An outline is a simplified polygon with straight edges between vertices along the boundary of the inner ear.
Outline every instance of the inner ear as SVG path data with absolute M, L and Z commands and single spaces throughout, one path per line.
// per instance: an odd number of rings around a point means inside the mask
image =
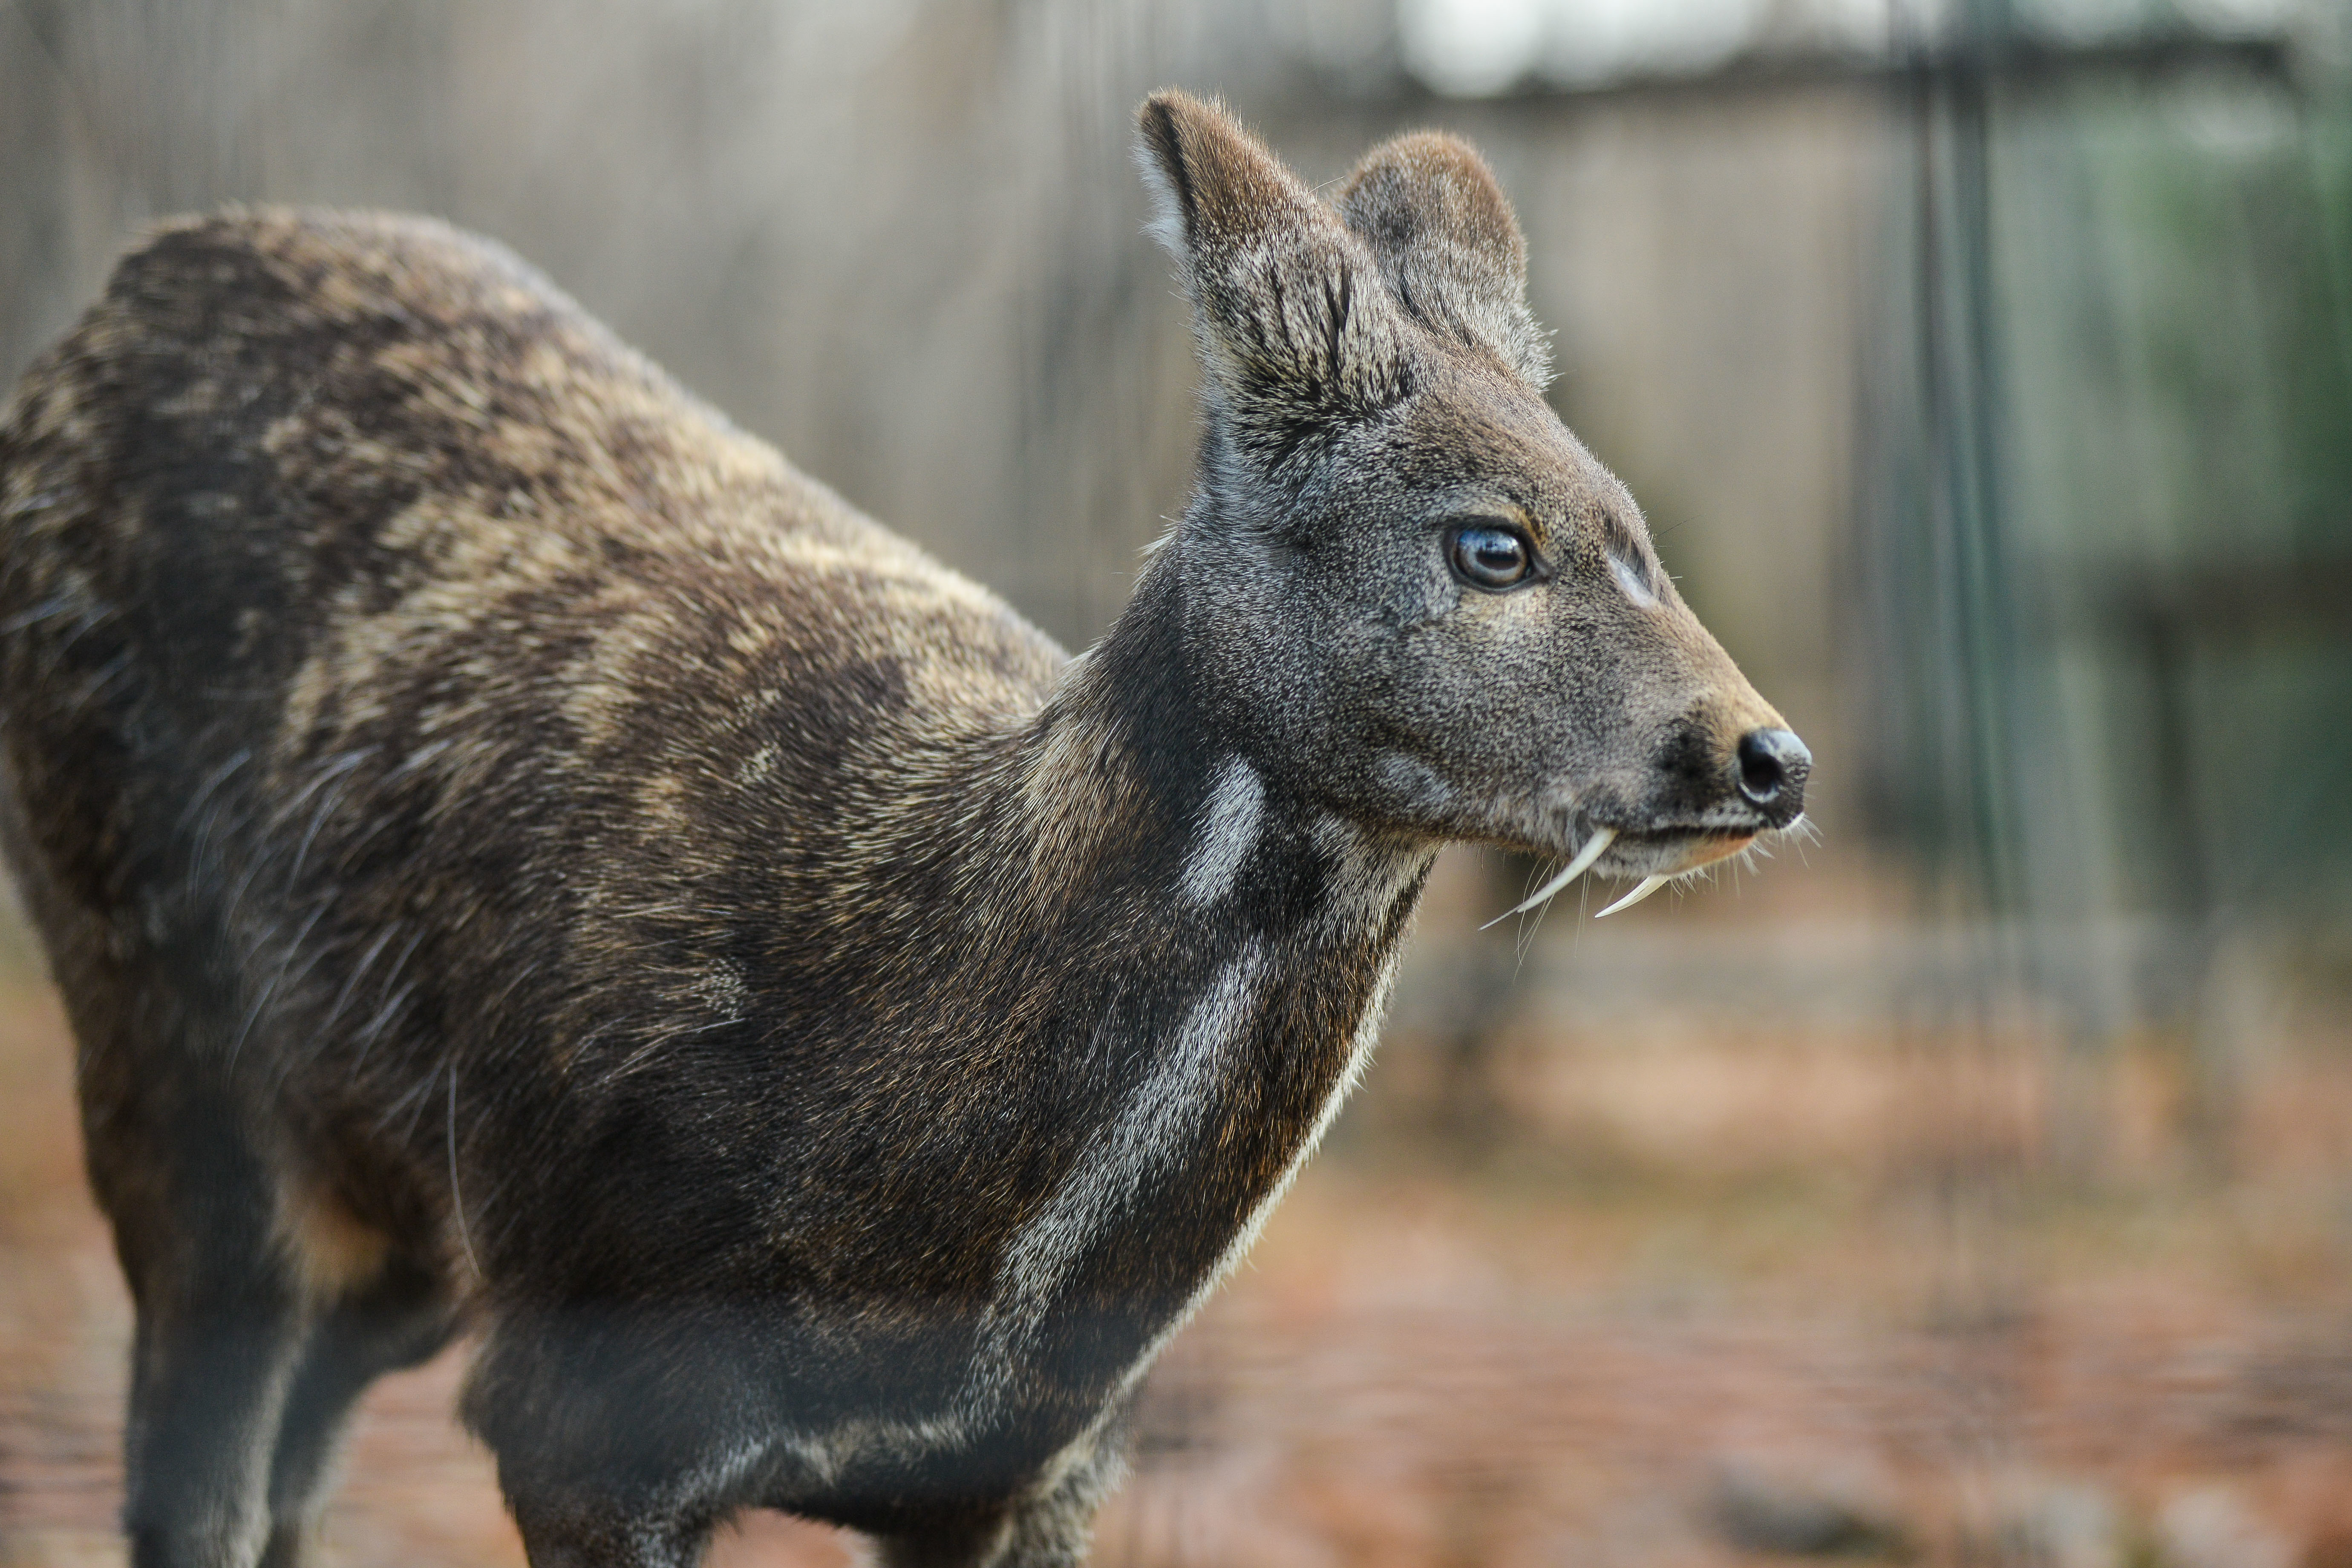
M 1258 414 L 1296 432 L 1301 416 L 1335 416 L 1370 412 L 1398 396 L 1406 373 L 1392 308 L 1367 275 L 1376 264 L 1336 213 L 1221 107 L 1173 90 L 1153 95 L 1139 112 L 1140 162 L 1159 212 L 1153 228 L 1173 256 L 1193 308 L 1204 363 L 1229 406 L 1246 420 Z
M 1308 227 L 1327 211 L 1312 192 L 1221 105 L 1173 90 L 1153 94 L 1139 111 L 1140 163 L 1158 211 L 1153 230 L 1187 268 L 1214 264 L 1218 254 L 1249 245 L 1267 234 Z
M 1393 139 L 1369 152 L 1343 185 L 1338 197 L 1340 217 L 1371 253 L 1401 304 L 1423 325 L 1493 357 L 1539 389 L 1550 377 L 1549 345 L 1526 302 L 1526 243 L 1511 206 L 1485 161 L 1465 141 L 1442 132 L 1414 132 Z

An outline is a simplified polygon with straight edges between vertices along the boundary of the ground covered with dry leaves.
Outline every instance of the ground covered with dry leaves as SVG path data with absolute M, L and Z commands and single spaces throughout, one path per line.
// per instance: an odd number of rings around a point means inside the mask
M 1444 970 L 1473 968 L 1467 949 L 1426 942 L 1371 1088 L 1274 1221 L 1250 1263 L 1178 1342 L 1153 1381 L 1133 1479 L 1104 1518 L 1096 1562 L 1122 1568 L 1706 1567 L 1826 1559 L 2070 1568 L 2352 1568 L 2352 1056 L 2325 1016 L 2274 1018 L 2260 1071 L 2237 1088 L 2221 1154 L 2183 1148 L 2180 1083 L 2161 1039 L 2125 1040 L 2069 1079 L 2027 1029 L 1894 1012 L 1869 1000 L 1756 1015 L 1696 995 L 1655 994 L 1661 952 L 1785 975 L 1792 953 L 1854 944 L 1853 974 L 1895 965 L 1866 921 L 1779 929 L 1780 949 L 1672 906 L 1548 948 L 1518 974 L 1519 1000 L 1472 1054 L 1449 1037 Z M 0 1565 L 113 1563 L 128 1304 L 79 1174 L 67 1037 L 53 996 L 31 978 L 0 993 Z M 352 1568 L 521 1563 L 485 1456 L 450 1418 L 464 1347 L 371 1394 L 327 1532 L 328 1561 Z M 762 1515 L 721 1540 L 726 1568 L 855 1562 L 844 1537 Z M 2053 1147 L 2053 1100 L 2063 1095 L 2096 1135 L 2091 1149 Z

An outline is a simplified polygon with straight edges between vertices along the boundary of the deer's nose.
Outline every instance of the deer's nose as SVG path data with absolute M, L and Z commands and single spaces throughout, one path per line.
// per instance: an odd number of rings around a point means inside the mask
M 1784 728 L 1762 728 L 1743 734 L 1737 748 L 1740 772 L 1740 794 L 1765 814 L 1773 826 L 1783 826 L 1801 813 L 1804 786 L 1810 773 L 1811 754 L 1797 735 Z

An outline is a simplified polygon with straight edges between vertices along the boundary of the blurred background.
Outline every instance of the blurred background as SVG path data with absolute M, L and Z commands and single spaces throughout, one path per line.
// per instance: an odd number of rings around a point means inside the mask
M 63 331 L 147 219 L 228 202 L 291 201 L 427 210 L 505 240 L 737 420 L 1078 647 L 1101 634 L 1188 486 L 1195 382 L 1187 328 L 1129 161 L 1131 109 L 1155 85 L 1221 93 L 1316 182 L 1397 129 L 1451 126 L 1485 148 L 1528 231 L 1535 310 L 1557 333 L 1557 408 L 1640 497 L 1686 596 L 1815 751 L 1811 846 L 1593 926 L 1580 896 L 1482 933 L 1538 868 L 1454 851 L 1433 882 L 1375 1073 L 1237 1279 L 1181 1340 L 1154 1382 L 1135 1479 L 1106 1517 L 1097 1562 L 1130 1567 L 1754 1564 L 1819 1557 L 2052 1568 L 2347 1568 L 2352 1521 L 2352 11 L 2331 0 L 0 0 L 0 384 Z M 68 1041 L 36 952 L 12 923 L 0 983 L 0 1564 L 112 1563 L 128 1305 L 78 1170 Z M 373 1395 L 327 1539 L 339 1563 L 520 1563 L 483 1457 L 449 1420 L 449 1357 Z M 846 1563 L 840 1538 L 762 1517 L 720 1542 L 730 1565 Z

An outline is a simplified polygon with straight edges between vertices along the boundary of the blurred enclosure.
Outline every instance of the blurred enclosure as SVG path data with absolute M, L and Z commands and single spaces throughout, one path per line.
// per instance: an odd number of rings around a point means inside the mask
M 1139 549 L 1183 504 L 1192 435 L 1191 342 L 1128 160 L 1131 106 L 1161 82 L 1222 92 L 1310 178 L 1335 179 L 1369 141 L 1415 123 L 1459 128 L 1487 151 L 1528 230 L 1537 313 L 1558 331 L 1559 410 L 1639 496 L 1688 597 L 1816 752 L 1815 846 L 1591 928 L 1574 905 L 1479 934 L 1534 868 L 1455 852 L 1433 886 L 1374 1079 L 1236 1283 L 1185 1337 L 1158 1379 L 1137 1479 L 1107 1519 L 1100 1560 L 1123 1564 L 1709 1564 L 1823 1554 L 2061 1567 L 2343 1568 L 2352 1558 L 2352 18 L 2337 0 L 0 0 L 0 380 L 62 331 L 146 218 L 226 202 L 294 201 L 426 209 L 506 240 L 694 387 L 859 502 L 1081 647 L 1120 605 Z M 21 934 L 0 1043 L 0 1564 L 120 1561 L 109 1523 L 128 1310 L 77 1172 L 63 1029 Z M 374 1400 L 329 1539 L 345 1563 L 520 1560 L 478 1455 L 448 1424 L 448 1363 L 394 1383 Z M 730 1563 L 845 1562 L 830 1537 L 760 1520 L 721 1550 Z

